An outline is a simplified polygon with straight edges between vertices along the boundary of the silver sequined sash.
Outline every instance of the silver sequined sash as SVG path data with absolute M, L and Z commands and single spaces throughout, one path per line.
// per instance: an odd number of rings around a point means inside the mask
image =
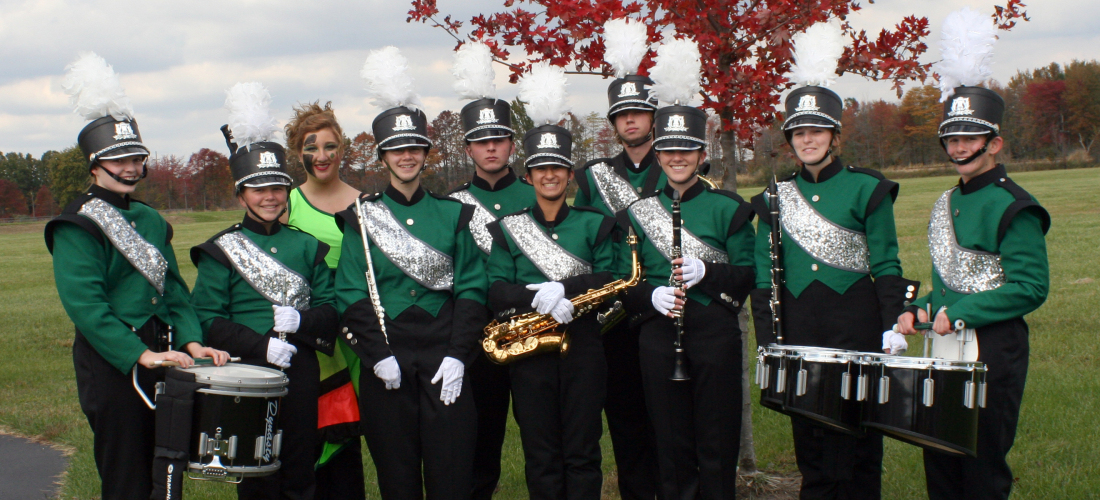
M 492 242 L 492 238 L 486 226 L 488 224 L 496 220 L 496 217 L 485 208 L 483 204 L 466 189 L 450 193 L 449 197 L 465 204 L 474 206 L 475 210 L 469 226 L 472 234 L 479 249 L 487 255 L 491 252 Z
M 783 229 L 799 247 L 816 260 L 835 268 L 847 271 L 866 274 L 870 272 L 868 243 L 864 233 L 840 226 L 824 217 L 808 203 L 798 188 L 795 181 L 778 182 L 778 190 L 780 209 L 780 222 Z
M 548 278 L 552 281 L 560 281 L 566 278 L 592 273 L 592 265 L 569 252 L 548 236 L 529 214 L 523 213 L 502 218 L 501 224 L 511 237 L 523 254 Z
M 408 231 L 395 217 L 389 208 L 379 199 L 375 202 L 367 201 L 361 202 L 366 228 L 372 243 L 378 247 L 390 262 L 397 266 L 403 273 L 427 288 L 434 290 L 451 290 L 453 286 L 454 266 L 452 257 L 437 250 Z
M 612 166 L 606 163 L 599 163 L 588 167 L 593 175 L 597 189 L 606 206 L 614 213 L 618 212 L 628 207 L 639 198 L 635 188 L 625 179 L 616 174 Z
M 671 262 L 672 246 L 672 215 L 661 204 L 658 196 L 651 196 L 635 203 L 630 206 L 630 211 L 640 225 L 647 238 L 667 260 Z M 694 235 L 684 227 L 681 227 L 681 248 L 684 256 L 696 258 L 706 262 L 717 263 L 729 263 L 728 254 L 724 251 L 708 244 Z
M 233 231 L 217 238 L 214 242 L 225 254 L 239 274 L 259 293 L 274 304 L 284 306 L 290 306 L 301 312 L 310 308 L 311 288 L 307 280 L 299 274 L 268 254 L 245 235 L 238 231 Z
M 959 293 L 970 294 L 995 289 L 1006 283 L 1006 277 L 1000 263 L 1000 255 L 963 248 L 958 244 L 953 224 L 950 202 L 951 194 L 958 188 L 952 188 L 943 194 L 934 205 L 931 215 L 928 233 L 929 247 L 934 268 L 947 288 Z
M 165 278 L 168 267 L 168 263 L 157 247 L 145 240 L 118 211 L 114 206 L 98 198 L 92 198 L 83 204 L 77 213 L 95 222 L 112 244 L 131 264 L 138 271 L 143 275 L 159 294 L 163 295 L 165 290 Z

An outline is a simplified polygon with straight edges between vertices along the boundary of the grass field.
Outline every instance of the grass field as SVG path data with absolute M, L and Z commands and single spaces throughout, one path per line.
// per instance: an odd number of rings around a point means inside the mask
M 1100 261 L 1095 257 L 1100 238 L 1100 169 L 1018 173 L 1012 177 L 1039 199 L 1052 215 L 1053 225 L 1046 239 L 1052 272 L 1048 303 L 1027 318 L 1031 328 L 1030 371 L 1016 443 L 1009 459 L 1017 479 L 1014 498 L 1095 498 L 1100 496 L 1100 442 L 1096 437 L 1100 378 L 1096 371 L 1100 347 L 1094 340 L 1095 312 L 1100 310 Z M 99 484 L 91 453 L 91 433 L 78 405 L 71 358 L 73 327 L 59 304 L 53 281 L 51 262 L 42 239 L 42 224 L 0 225 L 0 241 L 6 250 L 0 257 L 0 345 L 6 347 L 0 351 L 0 428 L 41 438 L 75 449 L 61 496 L 67 499 L 98 499 Z M 928 212 L 936 197 L 956 181 L 952 177 L 905 179 L 895 208 L 905 277 L 922 280 L 928 287 L 930 267 L 925 236 Z M 925 497 L 920 449 L 886 439 L 883 497 L 904 499 Z M 757 406 L 754 411 L 759 467 L 788 474 L 795 470 L 788 419 Z M 188 249 L 240 218 L 241 212 L 192 213 L 174 218 L 176 250 L 185 279 L 193 283 L 196 271 L 187 259 Z M 518 431 L 512 423 L 507 437 L 502 482 L 497 498 L 526 498 Z M 187 482 L 188 499 L 234 499 L 233 489 L 227 485 Z M 613 470 L 613 459 L 606 434 L 603 441 L 605 471 Z M 372 466 L 368 466 L 368 497 L 377 498 Z M 759 188 L 745 188 L 742 195 L 756 194 Z

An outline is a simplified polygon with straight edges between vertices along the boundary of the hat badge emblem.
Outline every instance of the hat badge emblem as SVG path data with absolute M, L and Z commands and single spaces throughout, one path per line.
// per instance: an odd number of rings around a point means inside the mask
M 480 125 L 497 123 L 497 119 L 493 108 L 485 108 L 480 110 L 479 114 L 479 118 L 476 122 Z
M 969 97 L 957 97 L 952 102 L 951 109 L 947 116 L 953 117 L 963 115 L 971 115 L 975 112 L 970 107 L 970 102 Z
M 636 96 L 639 95 L 639 91 L 638 91 L 634 82 L 624 82 L 620 88 L 620 92 L 617 96 L 621 98 L 624 97 Z
M 275 153 L 266 151 L 260 154 L 259 162 L 256 167 L 262 169 L 273 168 L 278 168 L 279 166 Z
M 686 127 L 684 115 L 670 115 L 667 123 L 664 129 L 666 131 L 685 132 L 689 129 Z
M 812 95 L 804 95 L 800 97 L 798 105 L 795 110 L 796 112 L 811 111 L 817 111 L 820 109 L 816 102 L 816 96 Z
M 547 132 L 541 135 L 539 143 L 537 147 L 540 149 L 559 149 L 560 147 L 557 141 L 556 134 Z
M 395 120 L 395 124 L 393 128 L 394 131 L 414 130 L 415 128 L 411 115 L 398 115 Z
M 134 132 L 129 122 L 119 122 L 115 124 L 115 134 L 113 139 L 117 141 L 137 139 L 137 136 Z

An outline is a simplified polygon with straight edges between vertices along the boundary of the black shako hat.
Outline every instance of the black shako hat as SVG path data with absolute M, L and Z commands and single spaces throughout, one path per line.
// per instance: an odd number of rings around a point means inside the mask
M 526 156 L 525 167 L 530 168 L 542 165 L 557 165 L 572 168 L 573 164 L 571 157 L 572 136 L 568 129 L 555 125 L 548 124 L 530 129 L 526 134 L 523 140 L 523 145 Z
M 608 121 L 613 121 L 615 114 L 625 110 L 655 111 L 658 107 L 657 99 L 650 95 L 650 88 L 654 83 L 649 77 L 631 74 L 624 77 L 615 79 L 608 87 L 609 110 L 607 115 Z
M 656 111 L 654 119 L 655 125 L 655 133 L 653 145 L 653 149 L 658 151 L 667 150 L 698 150 L 706 147 L 707 114 L 696 107 L 677 105 L 662 107 Z
M 149 149 L 142 143 L 138 126 L 135 120 L 129 119 L 118 120 L 109 115 L 92 121 L 85 126 L 78 135 L 78 144 L 84 156 L 88 161 L 89 168 L 98 160 L 109 160 L 138 155 L 149 156 Z
M 824 87 L 810 85 L 796 89 L 787 96 L 785 103 L 786 118 L 783 125 L 783 130 L 789 142 L 792 129 L 803 127 L 811 127 L 833 128 L 838 135 L 841 129 L 841 121 L 843 110 L 843 103 L 840 97 L 834 92 Z
M 943 118 L 939 128 L 939 137 L 943 138 L 953 135 L 981 135 L 988 134 L 999 135 L 1000 128 L 1005 106 L 1004 101 L 1000 95 L 989 89 L 981 87 L 963 87 L 954 88 L 954 93 L 944 104 Z
M 234 142 L 228 125 L 224 125 L 221 129 L 230 152 L 229 162 L 231 174 L 234 180 L 234 192 L 239 193 L 243 187 L 252 187 L 256 188 L 274 185 L 291 186 L 293 179 L 287 171 L 285 150 L 283 146 L 275 142 L 264 142 L 254 143 L 244 147 L 240 147 Z
M 464 133 L 465 140 L 473 142 L 492 139 L 512 137 L 515 132 L 511 125 L 511 108 L 508 102 L 500 99 L 482 98 L 471 102 L 465 105 L 460 112 Z
M 427 118 L 422 110 L 410 108 L 405 106 L 399 106 L 385 111 L 378 115 L 372 123 L 372 128 L 380 158 L 383 151 L 411 147 L 417 147 L 430 148 L 432 144 L 427 135 Z

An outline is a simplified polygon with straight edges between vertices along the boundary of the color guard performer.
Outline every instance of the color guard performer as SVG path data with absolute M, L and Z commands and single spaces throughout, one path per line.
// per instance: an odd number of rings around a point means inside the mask
M 944 62 L 936 64 L 944 102 L 943 119 L 939 128 L 940 142 L 961 177 L 958 184 L 945 192 L 933 206 L 928 235 L 933 268 L 931 292 L 915 301 L 897 320 L 901 333 L 914 334 L 913 323 L 933 321 L 933 331 L 941 336 L 962 329 L 976 329 L 978 360 L 986 364 L 986 405 L 979 410 L 976 457 L 957 457 L 925 449 L 924 462 L 929 497 L 933 499 L 1008 499 L 1014 478 L 1006 459 L 1014 441 L 1028 368 L 1029 327 L 1022 317 L 1040 307 L 1049 293 L 1049 266 L 1044 237 L 1050 226 L 1050 216 L 1035 198 L 1009 178 L 1003 165 L 997 164 L 996 156 L 1005 146 L 999 133 L 1005 103 L 995 91 L 975 86 L 991 77 L 988 60 L 997 32 L 988 17 L 967 8 L 949 15 L 943 28 Z M 929 304 L 935 315 L 930 319 L 924 309 Z
M 218 366 L 228 361 L 228 353 L 202 346 L 202 330 L 188 299 L 188 287 L 180 275 L 172 245 L 172 226 L 152 208 L 129 196 L 147 172 L 148 149 L 142 142 L 130 103 L 114 72 L 100 56 L 88 52 L 70 65 L 62 85 L 79 113 L 90 121 L 77 137 L 94 183 L 45 226 L 45 241 L 53 257 L 54 275 L 61 302 L 76 328 L 73 356 L 80 405 L 93 431 L 93 452 L 104 499 L 147 500 L 153 491 L 155 415 L 134 388 L 138 384 L 146 394 L 154 395 L 154 362 L 173 361 L 186 368 L 193 364 L 192 357 L 212 357 Z
M 426 116 L 417 107 L 405 58 L 392 46 L 370 53 L 362 72 L 374 101 L 385 110 L 372 122 L 380 159 L 389 171 L 390 183 L 384 192 L 364 196 L 338 216 L 345 235 L 336 277 L 337 299 L 343 314 L 341 333 L 363 362 L 360 383 L 360 409 L 366 441 L 377 469 L 380 492 L 385 499 L 444 498 L 466 499 L 470 494 L 477 417 L 465 369 L 481 352 L 477 344 L 489 316 L 484 305 L 487 283 L 482 257 L 470 229 L 475 207 L 426 191 L 419 183 L 429 147 Z
M 660 192 L 640 199 L 618 215 L 622 226 L 632 225 L 639 238 L 647 279 L 624 294 L 630 316 L 640 315 L 640 357 L 647 406 L 656 431 L 660 494 L 664 499 L 735 498 L 741 423 L 741 334 L 736 317 L 754 282 L 752 208 L 735 193 L 707 187 L 698 177 L 706 156 L 706 114 L 698 108 L 681 105 L 699 93 L 700 54 L 694 41 L 670 39 L 660 46 L 652 73 L 656 82 L 653 89 L 662 103 L 674 103 L 656 111 L 655 155 L 668 180 Z M 682 212 L 682 226 L 677 247 L 676 224 Z
M 778 182 L 784 284 L 782 297 L 785 344 L 834 348 L 880 353 L 880 347 L 904 349 L 891 329 L 906 300 L 913 300 L 918 282 L 903 279 L 892 207 L 899 187 L 876 171 L 844 165 L 833 153 L 840 143 L 842 99 L 826 87 L 835 81 L 837 61 L 843 49 L 843 36 L 838 22 L 819 23 L 794 37 L 796 66 L 792 70 L 792 79 L 805 85 L 787 95 L 784 133 L 801 166 L 798 172 Z M 801 491 L 802 498 L 879 498 L 881 490 L 882 436 L 871 432 L 859 438 L 817 426 L 803 417 L 791 417 L 797 465 L 803 477 Z M 777 342 L 772 328 L 769 206 L 764 193 L 751 200 L 760 218 L 756 239 L 756 286 L 751 295 L 758 347 Z
M 278 422 L 285 436 L 280 456 L 281 468 L 272 475 L 245 479 L 237 486 L 238 498 L 271 499 L 313 499 L 315 494 L 314 466 L 317 437 L 318 360 L 311 350 L 331 356 L 338 322 L 331 272 L 324 260 L 330 247 L 307 233 L 283 225 L 278 219 L 283 215 L 292 178 L 286 171 L 284 146 L 271 141 L 278 127 L 267 106 L 272 97 L 260 83 L 239 83 L 227 92 L 229 124 L 221 128 L 229 148 L 235 195 L 246 212 L 244 219 L 191 250 L 191 257 L 198 270 L 192 301 L 209 343 L 242 358 L 241 362 L 285 370 L 289 379 L 288 394 L 282 398 Z
M 496 98 L 492 57 L 489 47 L 479 42 L 466 42 L 457 51 L 452 71 L 456 78 L 454 87 L 461 97 L 473 100 L 460 111 L 466 144 L 466 154 L 473 160 L 476 169 L 473 179 L 450 193 L 450 197 L 476 208 L 469 227 L 484 259 L 488 259 L 493 242 L 486 225 L 505 215 L 532 206 L 534 202 L 534 190 L 529 184 L 517 177 L 509 162 L 515 150 L 514 131 L 511 125 L 511 111 L 508 102 Z M 477 443 L 474 458 L 473 499 L 489 500 L 498 486 L 501 468 L 501 452 L 505 435 L 511 388 L 508 367 L 491 363 L 486 356 L 476 356 L 470 367 L 471 389 L 478 415 Z

